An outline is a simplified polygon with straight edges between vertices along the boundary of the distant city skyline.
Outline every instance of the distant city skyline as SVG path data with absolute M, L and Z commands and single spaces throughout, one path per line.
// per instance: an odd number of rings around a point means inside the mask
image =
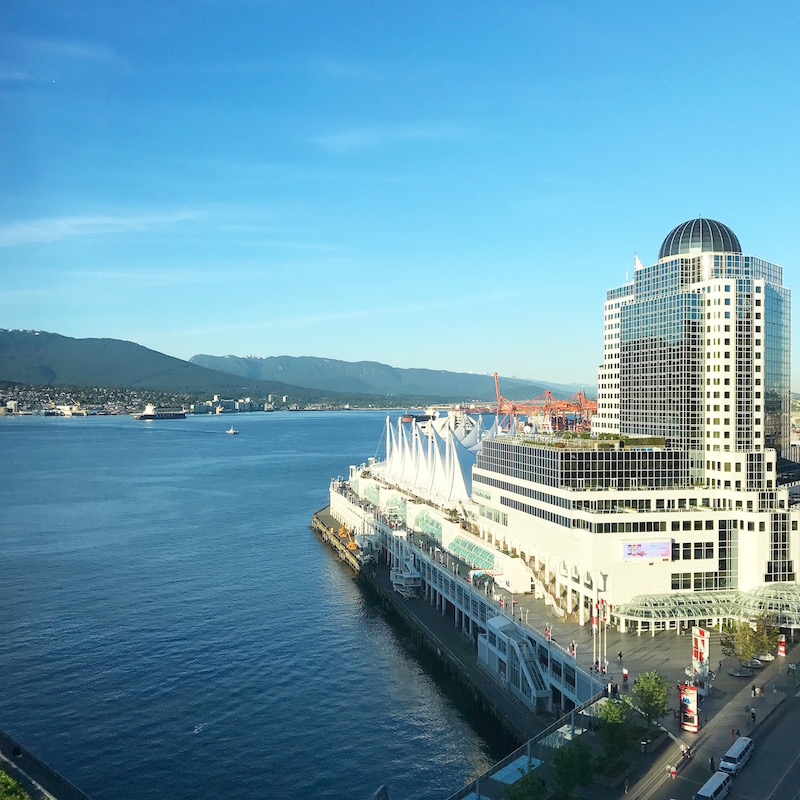
M 635 256 L 652 265 L 669 230 L 699 214 L 731 226 L 747 255 L 756 254 L 783 267 L 785 287 L 798 289 L 797 219 L 800 14 L 784 4 L 676 3 L 663 6 L 510 4 L 218 3 L 59 4 L 10 1 L 0 14 L 0 327 L 48 330 L 68 336 L 125 339 L 185 360 L 196 354 L 309 356 L 594 385 L 603 354 L 603 296 L 633 274 Z M 800 391 L 800 331 L 793 330 L 792 388 Z

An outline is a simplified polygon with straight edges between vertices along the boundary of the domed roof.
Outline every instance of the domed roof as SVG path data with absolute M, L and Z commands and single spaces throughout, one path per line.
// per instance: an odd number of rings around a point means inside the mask
M 659 260 L 663 258 L 681 255 L 694 255 L 704 252 L 723 252 L 742 253 L 741 246 L 737 237 L 730 228 L 723 224 L 714 220 L 701 218 L 697 218 L 683 223 L 674 228 L 666 237 L 660 249 Z

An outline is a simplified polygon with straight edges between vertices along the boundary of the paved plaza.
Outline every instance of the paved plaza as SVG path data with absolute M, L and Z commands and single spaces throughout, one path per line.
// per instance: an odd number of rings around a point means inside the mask
M 710 776 L 710 759 L 712 755 L 716 765 L 730 746 L 737 731 L 756 740 L 769 724 L 768 719 L 786 698 L 793 698 L 800 688 L 794 677 L 787 674 L 787 664 L 800 659 L 800 650 L 796 651 L 794 643 L 787 641 L 787 658 L 776 658 L 749 678 L 734 678 L 727 673 L 739 662 L 722 654 L 719 631 L 711 630 L 710 661 L 716 676 L 711 685 L 711 692 L 701 705 L 701 730 L 697 734 L 681 731 L 673 713 L 679 703 L 677 684 L 686 680 L 685 670 L 691 663 L 691 631 L 679 636 L 675 631 L 638 635 L 634 632 L 621 634 L 609 626 L 607 633 L 608 672 L 605 678 L 619 684 L 621 693 L 627 693 L 639 673 L 656 670 L 670 681 L 669 714 L 660 722 L 672 737 L 655 754 L 633 755 L 634 772 L 629 779 L 627 796 L 634 800 L 667 800 L 671 798 L 690 798 Z M 514 616 L 541 632 L 549 624 L 552 637 L 564 647 L 576 642 L 578 660 L 589 670 L 593 665 L 591 625 L 560 621 L 545 602 L 529 596 L 514 596 L 495 588 L 493 594 L 503 598 L 503 613 L 512 608 Z M 624 788 L 605 789 L 593 786 L 584 795 L 601 800 L 624 797 Z M 680 743 L 691 746 L 693 757 L 688 761 L 682 759 Z M 667 778 L 667 765 L 677 766 L 675 780 Z M 629 672 L 628 687 L 623 686 L 622 668 Z M 730 798 L 738 797 L 735 783 Z M 755 685 L 759 694 L 754 698 L 752 692 Z M 755 710 L 755 724 L 751 719 Z

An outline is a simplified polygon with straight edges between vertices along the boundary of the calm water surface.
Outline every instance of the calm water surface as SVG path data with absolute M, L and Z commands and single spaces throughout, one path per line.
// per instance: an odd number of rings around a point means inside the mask
M 94 798 L 361 798 L 387 782 L 393 800 L 444 797 L 489 765 L 495 755 L 406 651 L 375 608 L 366 603 L 349 574 L 308 529 L 311 513 L 327 503 L 328 480 L 377 453 L 386 416 L 381 412 L 255 414 L 144 423 L 124 417 L 0 419 L 0 725 Z M 240 436 L 223 434 L 233 418 Z

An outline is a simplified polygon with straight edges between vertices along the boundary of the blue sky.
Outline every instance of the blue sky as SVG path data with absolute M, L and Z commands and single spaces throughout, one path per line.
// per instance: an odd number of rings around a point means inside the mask
M 725 222 L 737 233 L 744 250 L 780 264 L 797 298 L 799 282 L 800 11 L 792 4 L 748 3 L 342 2 L 40 2 L 5 0 L 0 8 L 0 326 L 131 340 L 171 355 L 305 355 L 593 384 L 602 354 L 602 306 L 605 290 L 623 283 L 636 254 L 650 264 L 669 229 L 699 214 Z M 800 386 L 800 319 L 795 319 L 793 385 Z

